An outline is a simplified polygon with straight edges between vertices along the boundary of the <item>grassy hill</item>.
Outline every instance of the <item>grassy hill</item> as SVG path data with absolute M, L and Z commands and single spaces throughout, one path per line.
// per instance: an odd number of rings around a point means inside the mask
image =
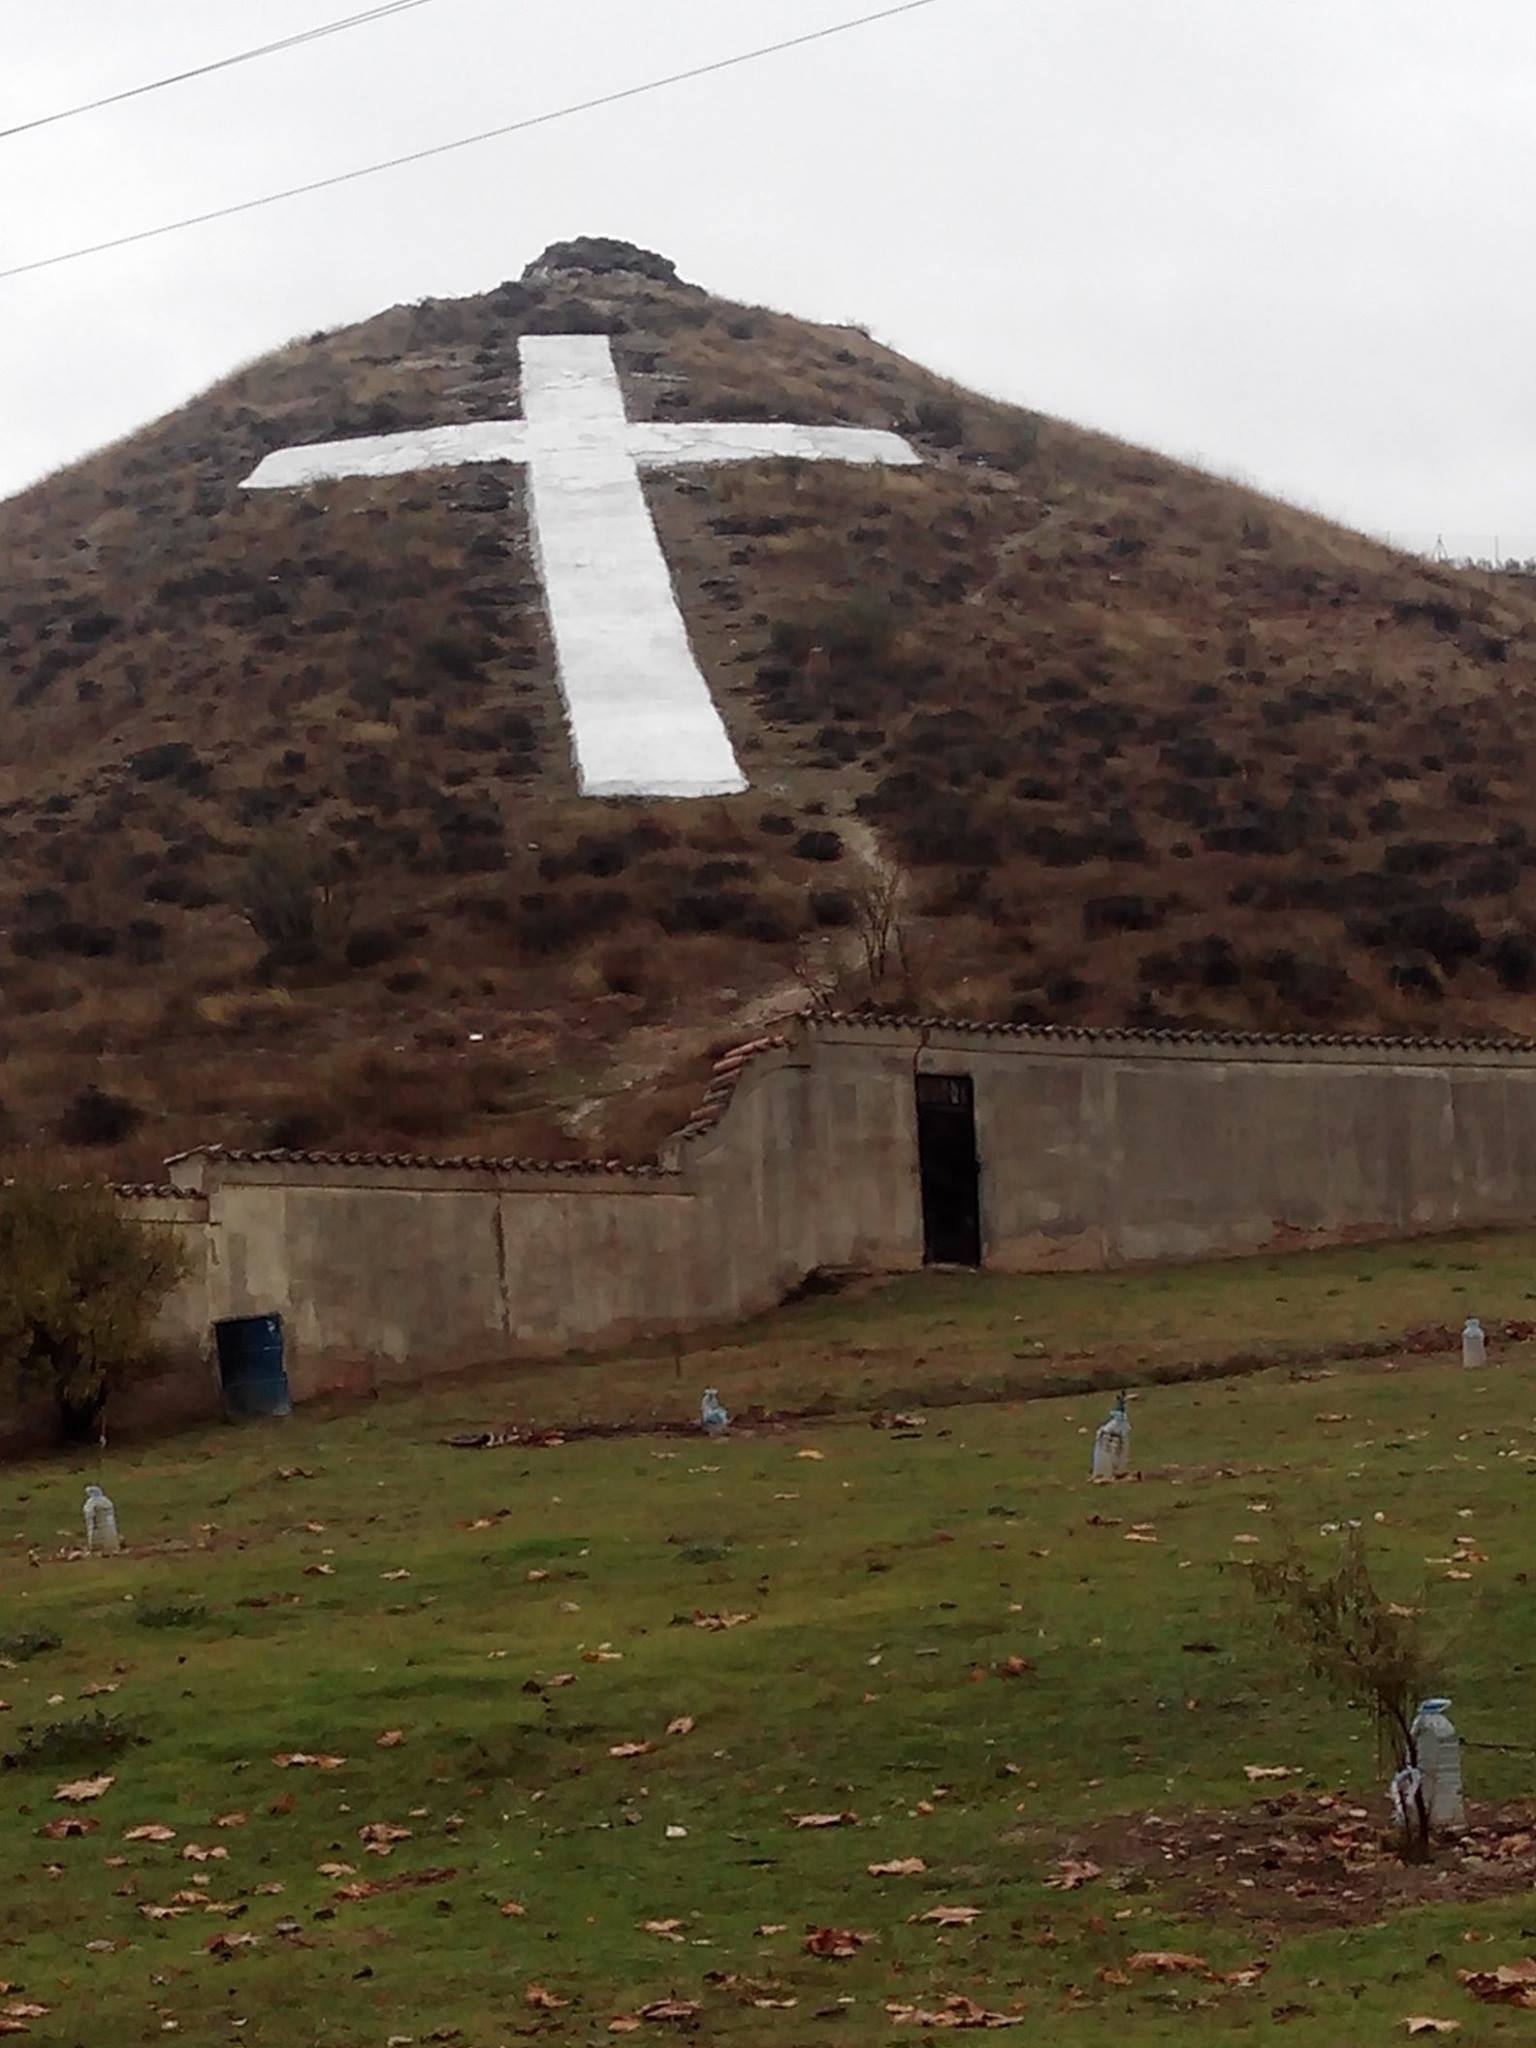
M 553 1154 L 643 1149 L 688 1106 L 706 1051 L 821 991 L 1013 1019 L 1487 1032 L 1528 1028 L 1536 969 L 1536 598 L 1525 584 L 1442 571 L 1152 454 L 955 389 L 859 333 L 720 302 L 622 244 L 570 244 L 481 298 L 422 303 L 288 345 L 141 433 L 0 506 L 0 983 L 6 1137 L 132 1173 L 199 1139 Z M 610 333 L 634 417 L 848 422 L 900 429 L 927 458 L 913 473 L 777 464 L 650 477 L 648 490 L 696 644 L 754 788 L 730 802 L 598 804 L 576 798 L 518 472 L 475 470 L 249 495 L 240 481 L 276 446 L 516 413 L 521 334 Z M 903 886 L 904 956 L 870 989 L 857 926 L 882 870 Z
M 0 1627 L 0 2014 L 40 2047 L 233 2038 L 252 2048 L 381 2048 L 381 2043 L 694 2038 L 758 2048 L 829 2036 L 861 2045 L 936 2036 L 918 2014 L 992 2012 L 1075 2048 L 1281 2037 L 1304 2048 L 1399 2038 L 1410 2014 L 1455 2020 L 1469 2042 L 1514 2038 L 1518 2015 L 1478 2006 L 1457 1977 L 1527 1957 L 1535 1857 L 1526 1726 L 1532 1363 L 1498 1349 L 1484 1375 L 1424 1356 L 1143 1390 L 1133 1401 L 1136 1482 L 1093 1489 L 1085 1473 L 1102 1394 L 938 1409 L 901 1431 L 850 1414 L 708 1442 L 642 1434 L 535 1450 L 453 1451 L 444 1435 L 579 1396 L 596 1420 L 632 1413 L 622 1372 L 526 1374 L 93 1457 L 10 1468 Z M 789 1312 L 768 1341 L 692 1357 L 649 1401 L 675 1419 L 691 1413 L 706 1366 L 730 1399 L 778 1363 L 803 1384 L 818 1335 L 919 1380 L 930 1350 L 967 1362 L 977 1329 L 1186 1356 L 1262 1336 L 1313 1341 L 1522 1298 L 1529 1240 L 1509 1237 L 1140 1275 L 932 1283 Z M 1383 1588 L 1427 1609 L 1464 1738 L 1475 1833 L 1418 1870 L 1382 1851 L 1383 1773 L 1366 1719 L 1317 1692 L 1244 1598 L 1240 1567 L 1293 1535 L 1323 1561 L 1347 1517 L 1365 1521 Z M 83 1481 L 103 1479 L 131 1548 L 113 1561 L 70 1556 Z

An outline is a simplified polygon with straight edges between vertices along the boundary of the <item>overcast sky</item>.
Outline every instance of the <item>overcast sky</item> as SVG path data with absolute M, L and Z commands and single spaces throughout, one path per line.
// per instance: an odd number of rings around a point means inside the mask
M 1536 5 L 1524 0 L 941 0 L 921 13 L 624 106 L 136 248 L 0 284 L 0 494 L 131 430 L 289 337 L 423 296 L 474 293 L 518 272 L 551 239 L 613 234 L 663 250 L 690 281 L 807 316 L 860 322 L 900 350 L 981 389 L 1161 447 L 1407 542 L 1536 554 L 1536 278 L 1528 255 L 1536 174 Z M 866 12 L 880 0 L 432 0 L 413 13 L 0 145 L 0 268 L 463 134 Z M 0 0 L 0 127 L 344 15 L 367 0 Z

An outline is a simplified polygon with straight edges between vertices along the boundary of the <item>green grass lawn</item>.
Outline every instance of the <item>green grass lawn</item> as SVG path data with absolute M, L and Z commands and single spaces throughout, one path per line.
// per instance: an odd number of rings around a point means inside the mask
M 1026 1275 L 927 1273 L 882 1282 L 856 1281 L 846 1291 L 807 1299 L 727 1333 L 593 1361 L 525 1365 L 465 1409 L 483 1423 L 532 1412 L 548 1422 L 692 1416 L 702 1384 L 728 1386 L 737 1402 L 793 1409 L 815 1402 L 840 1410 L 1145 1383 L 1242 1357 L 1283 1361 L 1328 1356 L 1331 1347 L 1386 1343 L 1424 1325 L 1457 1324 L 1474 1312 L 1486 1320 L 1536 1320 L 1536 1232 L 1501 1232 L 1105 1273 Z
M 1093 1489 L 1085 1476 L 1099 1395 L 944 1407 L 912 1441 L 845 1415 L 715 1444 L 642 1436 L 534 1451 L 452 1452 L 444 1429 L 515 1410 L 520 1379 L 110 1453 L 101 1472 L 133 1549 L 119 1560 L 63 1559 L 95 1461 L 9 1466 L 0 1498 L 0 1751 L 0 2002 L 40 2045 L 185 2040 L 283 2047 L 599 2040 L 657 1999 L 699 2006 L 699 2039 L 748 2044 L 924 2039 L 890 2004 L 930 2010 L 954 1995 L 1027 2018 L 1015 2038 L 1089 2044 L 1283 2039 L 1302 2048 L 1399 2039 L 1410 2013 L 1454 2018 L 1469 2044 L 1536 2036 L 1536 2015 L 1476 2004 L 1455 1973 L 1536 1953 L 1536 1901 L 1517 1892 L 1460 1904 L 1446 1867 L 1423 1880 L 1424 1903 L 1389 1912 L 1287 1892 L 1285 1869 L 1187 1873 L 1134 1849 L 1132 1820 L 1248 1812 L 1282 1835 L 1336 1791 L 1380 1813 L 1382 1772 L 1368 1725 L 1300 1683 L 1248 1609 L 1237 1570 L 1289 1530 L 1326 1555 L 1322 1524 L 1361 1518 L 1395 1598 L 1431 1598 L 1464 1737 L 1530 1746 L 1536 1360 L 1515 1349 L 1475 1377 L 1431 1358 L 1144 1389 L 1132 1403 L 1139 1482 Z M 1071 1324 L 1074 1347 L 1227 1344 L 1233 1329 L 1303 1345 L 1387 1314 L 1398 1327 L 1472 1307 L 1519 1315 L 1529 1240 L 1443 1246 L 1062 1281 L 900 1283 L 892 1295 L 807 1304 L 779 1323 L 781 1347 L 896 1346 L 953 1323 L 980 1358 L 1018 1316 L 1031 1343 Z M 1504 1803 L 1536 1791 L 1536 1757 L 1479 1749 L 1466 1759 L 1472 1796 Z M 1220 1974 L 1266 1964 L 1256 1983 L 1130 1970 L 1136 1952 L 1196 1951 Z M 849 1957 L 806 1952 L 818 1926 L 869 1936 Z M 1063 1858 L 1086 1853 L 1102 1874 L 1076 1890 L 1051 1887 Z M 110 1756 L 80 1724 L 100 1713 L 131 1740 Z M 100 1774 L 114 1783 L 76 1806 L 56 1788 Z M 729 1347 L 712 1347 L 710 1376 L 733 1398 Z M 736 1346 L 761 1365 L 775 1338 L 761 1325 Z M 1446 1562 L 1466 1536 L 1482 1560 L 1453 1580 Z M 76 1838 L 39 1832 L 71 1812 L 96 1825 Z M 872 1877 L 868 1865 L 916 1858 L 921 1872 Z M 977 1909 L 962 1925 L 923 1920 L 938 1907 Z M 279 1768 L 294 1751 L 344 1761 Z M 1246 1764 L 1295 1773 L 1250 1785 Z M 707 1630 L 694 1613 L 752 1618 Z M 59 1643 L 18 1657 L 20 1637 Z

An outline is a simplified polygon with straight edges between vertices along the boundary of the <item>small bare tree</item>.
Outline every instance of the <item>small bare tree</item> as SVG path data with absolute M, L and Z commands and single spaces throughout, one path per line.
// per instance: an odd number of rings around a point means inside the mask
M 1423 1629 L 1421 1609 L 1385 1600 L 1372 1579 L 1365 1541 L 1360 1531 L 1348 1532 L 1337 1568 L 1330 1572 L 1316 1570 L 1293 1540 L 1274 1558 L 1245 1567 L 1243 1575 L 1253 1596 L 1268 1609 L 1280 1639 L 1300 1654 L 1307 1671 L 1343 1703 L 1360 1705 L 1370 1715 L 1378 1735 L 1404 1770 L 1418 1766 L 1413 1727 L 1417 1702 L 1431 1689 L 1435 1659 Z M 1421 1790 L 1403 1811 L 1405 1855 L 1419 1859 L 1427 1853 L 1431 1822 Z
M 894 863 L 878 859 L 872 861 L 866 881 L 854 896 L 854 920 L 870 992 L 880 990 L 894 966 L 905 974 L 908 966 L 903 916 L 906 900 L 906 877 Z

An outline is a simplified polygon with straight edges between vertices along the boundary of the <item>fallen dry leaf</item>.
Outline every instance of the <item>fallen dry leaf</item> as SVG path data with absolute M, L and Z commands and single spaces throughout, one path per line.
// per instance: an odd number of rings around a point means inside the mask
M 381 1579 L 387 1582 L 397 1582 L 409 1579 L 412 1575 L 409 1570 L 402 1568 L 381 1574 Z
M 100 1798 L 115 1782 L 115 1778 L 109 1774 L 98 1777 L 73 1781 L 57 1787 L 54 1795 L 56 1799 L 80 1803 Z
M 1406 2031 L 1411 2037 L 1427 2034 L 1446 2034 L 1459 2030 L 1460 2023 L 1428 2016 L 1418 2015 L 1407 2017 L 1403 2023 Z
M 982 1909 L 968 1906 L 950 1906 L 940 1905 L 932 1908 L 918 1915 L 909 1916 L 910 1924 L 932 1924 L 945 1927 L 967 1927 L 980 1917 Z
M 221 1933 L 212 1937 L 203 1945 L 208 1954 L 225 1959 L 238 1952 L 252 1948 L 258 1944 L 260 1937 L 253 1933 L 248 1932 L 234 1935 Z
M 681 1919 L 652 1920 L 642 1923 L 642 1931 L 676 1942 L 684 1941 L 682 1930 L 685 1924 Z
M 549 2011 L 564 2009 L 569 2005 L 569 2000 L 556 1996 L 540 1983 L 529 1983 L 523 1995 L 523 2003 L 531 2009 Z
M 93 1817 L 63 1816 L 45 1823 L 36 1831 L 40 1836 L 50 1839 L 60 1839 L 87 1835 L 97 1829 L 101 1823 Z
M 613 1758 L 627 1759 L 652 1754 L 654 1745 L 646 1741 L 622 1743 L 609 1746 L 608 1753 Z
M 688 1715 L 682 1715 L 675 1718 L 667 1724 L 666 1733 L 670 1736 L 685 1736 L 693 1732 L 696 1725 L 695 1717 Z
M 1526 2009 L 1536 2009 L 1536 1960 L 1527 1959 L 1486 1971 L 1460 1971 L 1458 1975 L 1472 1995 L 1485 2001 L 1507 2004 Z
M 859 1949 L 874 1937 L 854 1930 L 824 1926 L 815 1928 L 806 1936 L 802 1946 L 807 1953 L 818 1957 L 844 1959 L 856 1955 Z
M 787 1923 L 762 1923 L 754 1931 L 755 1938 L 769 1938 L 787 1931 Z
M 783 1998 L 756 1997 L 750 2001 L 755 2010 L 790 2010 L 798 2007 L 798 1999 L 793 1997 Z
M 404 1739 L 403 1730 L 391 1729 L 383 1732 L 376 1740 L 376 1746 L 384 1748 L 391 1748 L 402 1745 Z
M 820 1450 L 812 1448 L 808 1448 L 797 1451 L 796 1458 L 802 1461 L 824 1461 L 825 1453 Z
M 730 1629 L 752 1622 L 757 1618 L 754 1612 L 733 1612 L 705 1613 L 696 1609 L 691 1618 L 694 1627 L 710 1631 L 718 1631 Z
M 435 1867 L 417 1872 L 403 1873 L 395 1878 L 375 1880 L 359 1880 L 339 1887 L 333 1896 L 339 1902 L 353 1902 L 410 1889 L 447 1883 L 458 1877 L 457 1869 L 452 1867 Z
M 964 2030 L 988 2030 L 1013 2027 L 1022 2023 L 1023 2015 L 990 2011 L 973 2000 L 962 1996 L 950 1996 L 939 2009 L 931 2010 L 891 2002 L 885 2009 L 896 2024 L 915 2025 L 931 2029 Z
M 834 1813 L 814 1813 L 795 1816 L 790 1816 L 796 1829 L 823 1829 L 837 1826 L 855 1824 L 858 1816 L 852 1810 Z
M 1245 1777 L 1251 1782 L 1285 1779 L 1294 1774 L 1293 1770 L 1289 1767 L 1250 1765 L 1243 1766 Z
M 248 1817 L 246 1813 L 239 1811 L 234 1811 L 215 1817 L 213 1825 L 221 1829 L 232 1829 L 247 1825 Z
M 700 2007 L 695 2003 L 675 1998 L 671 1998 L 653 2002 L 641 2008 L 640 2019 L 655 2024 L 689 2021 L 697 2017 Z
M 356 1867 L 344 1862 L 330 1861 L 317 1866 L 318 1874 L 332 1881 L 340 1878 L 354 1876 Z
M 370 1845 L 391 1845 L 411 1838 L 413 1830 L 382 1822 L 365 1824 L 358 1831 L 359 1839 Z
M 634 2015 L 619 2015 L 610 2020 L 607 2030 L 612 2033 L 627 2033 L 639 2031 L 642 2025 L 641 2019 Z
M 202 1863 L 211 1860 L 220 1860 L 227 1859 L 228 1851 L 223 1845 L 207 1846 L 193 1842 L 188 1842 L 181 1851 L 182 1859 Z
M 872 1863 L 867 1866 L 868 1874 L 872 1876 L 902 1876 L 924 1874 L 928 1867 L 922 1857 L 909 1857 L 881 1863 Z
M 501 1903 L 499 1910 L 501 1916 L 511 1918 L 525 1918 L 527 1914 L 527 1907 L 523 1902 L 516 1900 L 509 1900 Z
M 1173 1974 L 1188 1973 L 1208 1976 L 1212 1974 L 1204 1957 L 1181 1952 L 1159 1951 L 1144 1951 L 1131 1955 L 1126 1966 L 1134 1973 Z
M 115 1693 L 119 1688 L 118 1682 L 93 1682 L 83 1687 L 78 1697 L 87 1699 Z
M 180 1917 L 190 1909 L 183 1906 L 163 1906 L 151 1904 L 143 1904 L 138 1909 L 142 1916 L 152 1920 L 159 1920 Z
M 304 1568 L 304 1576 L 329 1576 L 334 1575 L 335 1566 L 325 1563 L 314 1563 Z
M 1062 1858 L 1058 1865 L 1058 1875 L 1045 1881 L 1047 1888 L 1057 1888 L 1068 1891 L 1077 1889 L 1103 1875 L 1101 1867 L 1091 1860 L 1083 1858 Z
M 310 1767 L 328 1771 L 342 1768 L 348 1759 L 339 1756 L 295 1752 L 278 1754 L 272 1759 L 277 1766 L 284 1769 Z

